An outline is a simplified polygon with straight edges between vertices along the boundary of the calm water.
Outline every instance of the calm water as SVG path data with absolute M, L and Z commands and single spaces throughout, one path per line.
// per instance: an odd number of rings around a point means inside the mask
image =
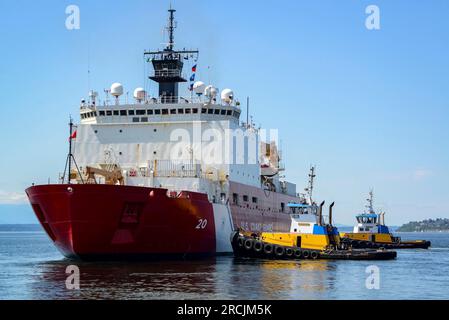
M 81 291 L 68 291 L 65 286 L 65 268 L 72 263 L 63 259 L 43 233 L 37 232 L 32 233 L 2 232 L 0 236 L 0 299 L 214 299 L 449 299 L 449 234 L 434 233 L 412 234 L 401 234 L 404 239 L 424 238 L 432 241 L 434 247 L 430 250 L 399 251 L 398 259 L 394 261 L 376 262 L 336 261 L 313 261 L 295 262 L 257 261 L 224 257 L 208 260 L 189 262 L 179 261 L 143 263 L 77 263 L 81 271 Z M 380 267 L 380 290 L 368 290 L 365 285 L 366 267 L 374 264 Z

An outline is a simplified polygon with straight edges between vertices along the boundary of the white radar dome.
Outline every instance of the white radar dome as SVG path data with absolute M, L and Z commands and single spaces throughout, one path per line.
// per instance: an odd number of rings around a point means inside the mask
M 111 95 L 115 97 L 119 97 L 119 96 L 123 95 L 124 91 L 124 90 L 123 86 L 119 83 L 113 83 L 111 87 Z
M 232 90 L 230 89 L 224 89 L 221 93 L 221 100 L 229 104 L 234 100 L 234 94 Z
M 202 95 L 204 92 L 206 87 L 204 83 L 200 81 L 196 81 L 198 82 L 195 82 L 193 86 L 193 90 L 194 90 L 196 94 Z
M 136 100 L 141 101 L 145 99 L 146 95 L 146 91 L 142 88 L 139 87 L 134 90 L 134 95 L 133 95 Z
M 205 88 L 204 95 L 209 98 L 213 99 L 217 96 L 218 92 L 217 88 L 211 85 L 210 85 Z

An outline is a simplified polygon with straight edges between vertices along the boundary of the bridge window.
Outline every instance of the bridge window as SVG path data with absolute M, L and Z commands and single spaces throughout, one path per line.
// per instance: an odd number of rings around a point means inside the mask
M 169 109 L 162 109 L 162 113 L 163 115 L 167 115 L 169 113 L 168 110 Z
M 207 109 L 206 108 L 202 108 L 202 114 L 206 114 L 207 113 Z
M 133 116 L 135 115 L 135 111 L 133 110 L 129 110 L 128 113 L 128 115 Z
M 101 116 L 105 116 L 105 111 L 99 111 L 99 115 Z
M 221 115 L 226 115 L 226 110 L 222 109 L 224 110 L 221 110 Z
M 113 113 L 114 116 L 119 116 L 119 111 L 118 110 L 114 110 Z
M 177 110 L 175 109 L 171 109 L 170 112 L 172 114 L 177 114 Z
M 213 109 L 208 109 L 208 114 L 213 114 Z
M 248 202 L 249 201 L 249 197 L 247 195 L 243 195 L 243 200 L 244 202 Z
M 159 109 L 155 110 L 155 114 L 158 115 L 162 114 L 161 113 L 161 111 L 162 110 Z
M 146 111 L 144 110 L 137 110 L 136 113 L 136 115 L 145 115 L 146 113 Z
M 178 109 L 178 113 L 180 114 L 184 114 L 184 109 Z
M 148 111 L 147 109 L 147 114 L 149 115 L 153 115 L 153 110 L 149 109 Z
M 140 118 L 136 117 L 133 118 L 133 123 L 137 123 L 140 122 Z
M 227 110 L 227 115 L 230 116 L 232 115 L 232 110 Z
M 188 114 L 192 113 L 191 112 L 191 109 L 185 109 L 185 113 Z
M 192 109 L 192 113 L 195 114 L 199 113 L 198 112 L 198 110 L 199 109 L 196 108 Z
M 219 115 L 220 113 L 220 109 L 215 109 L 215 113 L 214 111 L 215 115 Z
M 125 110 L 120 110 L 120 116 L 127 116 L 127 111 Z
M 106 112 L 107 117 L 108 116 L 112 116 L 112 110 L 111 112 L 110 110 Z

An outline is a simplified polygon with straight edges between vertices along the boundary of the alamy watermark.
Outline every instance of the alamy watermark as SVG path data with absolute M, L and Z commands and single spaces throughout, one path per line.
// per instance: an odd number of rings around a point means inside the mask
M 67 291 L 68 290 L 80 290 L 80 270 L 78 266 L 74 265 L 71 265 L 67 266 L 66 271 L 65 271 L 68 276 L 65 282 Z
M 80 8 L 76 5 L 69 5 L 68 7 L 67 5 L 65 12 L 67 16 L 66 18 L 65 25 L 67 30 L 79 30 L 80 28 Z
M 370 5 L 366 7 L 365 12 L 368 16 L 365 21 L 365 25 L 368 30 L 380 30 L 381 26 L 380 19 L 380 8 L 376 5 Z
M 367 267 L 365 271 L 369 276 L 366 278 L 365 285 L 368 290 L 379 290 L 380 288 L 380 269 L 378 266 L 372 265 Z

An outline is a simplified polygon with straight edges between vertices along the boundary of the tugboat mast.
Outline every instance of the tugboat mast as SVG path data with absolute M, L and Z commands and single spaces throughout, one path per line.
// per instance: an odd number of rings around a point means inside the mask
M 369 198 L 367 199 L 368 203 L 368 205 L 366 205 L 367 210 L 368 208 L 368 213 L 372 214 L 376 214 L 375 213 L 373 206 L 373 191 L 372 189 L 369 193 Z
M 314 180 L 316 176 L 315 173 L 315 168 L 313 165 L 310 170 L 309 177 L 309 185 L 305 190 L 307 193 L 310 206 L 311 205 L 313 204 L 313 197 Z

